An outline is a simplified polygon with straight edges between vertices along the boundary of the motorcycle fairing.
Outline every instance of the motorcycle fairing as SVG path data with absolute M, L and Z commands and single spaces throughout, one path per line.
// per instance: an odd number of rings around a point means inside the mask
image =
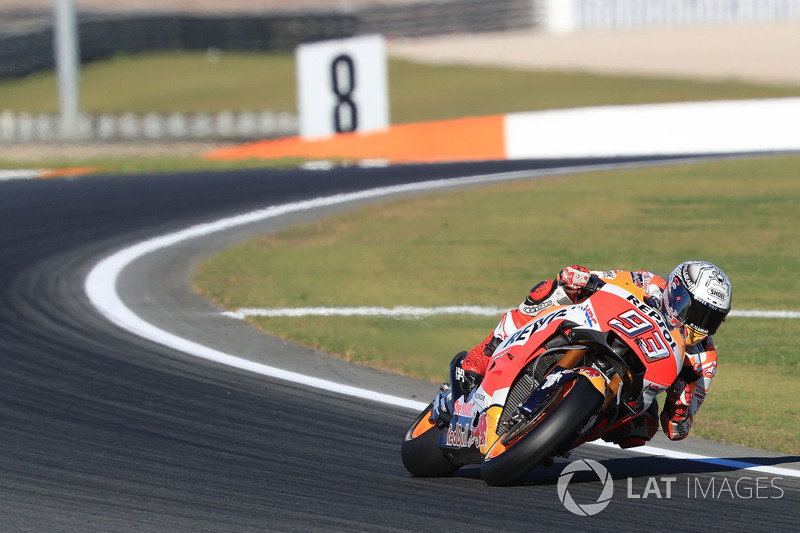
M 668 328 L 659 311 L 645 304 L 643 290 L 634 283 L 630 276 L 618 276 L 613 282 L 607 283 L 583 303 L 551 309 L 524 325 L 499 345 L 492 357 L 483 380 L 470 394 L 456 399 L 453 417 L 447 432 L 442 435 L 440 442 L 442 447 L 452 450 L 469 463 L 483 456 L 497 439 L 498 423 L 514 379 L 524 367 L 548 349 L 547 344 L 552 338 L 566 335 L 592 343 L 592 338 L 605 338 L 610 332 L 634 352 L 641 362 L 644 373 L 642 377 L 643 389 L 635 405 L 629 405 L 630 417 L 647 407 L 658 392 L 670 386 L 682 366 L 684 346 L 680 334 Z M 575 379 L 582 370 L 592 382 L 602 381 L 602 376 L 589 374 L 592 368 L 570 370 L 557 368 L 551 375 L 552 383 L 543 383 L 540 387 L 547 389 L 536 393 L 524 404 L 526 409 L 535 409 L 537 403 L 547 396 L 547 391 L 570 379 Z M 602 394 L 601 386 L 596 385 Z

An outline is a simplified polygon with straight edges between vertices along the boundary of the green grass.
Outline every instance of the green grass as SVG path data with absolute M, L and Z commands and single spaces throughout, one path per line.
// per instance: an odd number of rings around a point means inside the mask
M 250 241 L 202 264 L 195 279 L 199 291 L 229 307 L 442 305 L 465 304 L 515 307 L 536 281 L 553 276 L 565 265 L 578 262 L 593 268 L 651 269 L 665 274 L 680 261 L 701 257 L 719 264 L 730 276 L 734 289 L 734 309 L 797 309 L 800 290 L 800 236 L 794 228 L 800 217 L 800 156 L 702 163 L 659 168 L 588 174 L 441 194 L 366 208 Z M 800 454 L 800 430 L 794 398 L 800 393 L 800 357 L 795 340 L 800 332 L 800 321 L 731 318 L 715 338 L 720 352 L 719 374 L 696 423 L 693 435 Z M 447 364 L 454 354 L 482 340 L 496 324 L 496 318 L 438 317 L 421 320 L 354 318 L 252 319 L 263 330 L 358 361 L 435 381 L 444 380 Z
M 236 53 L 222 54 L 216 61 L 202 53 L 173 52 L 132 56 L 118 56 L 109 60 L 90 63 L 82 67 L 80 83 L 81 109 L 91 114 L 132 112 L 136 113 L 151 112 L 214 112 L 226 110 L 294 110 L 295 106 L 294 60 L 290 54 L 254 54 Z M 22 79 L 0 81 L 0 100 L 4 109 L 37 113 L 55 113 L 58 109 L 56 81 L 53 72 L 40 72 Z
M 86 175 L 133 174 L 156 173 L 174 173 L 186 171 L 207 171 L 258 168 L 295 168 L 306 161 L 304 160 L 289 158 L 274 160 L 265 160 L 249 159 L 238 161 L 212 161 L 193 156 L 171 157 L 142 154 L 135 156 L 125 156 L 81 157 L 66 159 L 51 159 L 47 158 L 33 162 L 28 159 L 22 160 L 0 159 L 0 169 L 16 169 L 39 168 L 57 169 L 75 167 L 89 167 L 98 169 Z
M 729 81 L 709 82 L 626 76 L 608 76 L 550 71 L 524 71 L 485 67 L 455 66 L 433 66 L 392 59 L 389 63 L 390 102 L 392 119 L 394 124 L 521 111 L 584 106 L 741 98 L 762 98 L 800 95 L 800 86 L 775 86 Z M 134 112 L 214 112 L 226 110 L 296 110 L 296 86 L 293 54 L 241 53 L 224 53 L 213 58 L 203 53 L 175 52 L 118 57 L 85 65 L 81 73 L 81 109 L 92 114 Z M 41 72 L 26 78 L 0 81 L 0 108 L 19 112 L 54 113 L 59 109 L 53 72 Z
M 768 98 L 800 95 L 800 86 L 770 86 L 731 81 L 714 82 L 647 77 L 599 75 L 579 72 L 528 71 L 456 65 L 448 66 L 428 66 L 400 61 L 390 61 L 390 96 L 393 122 L 399 123 L 452 118 L 464 115 L 464 109 L 472 116 L 479 116 L 514 112 L 589 106 L 639 104 L 666 102 L 718 100 L 748 98 Z

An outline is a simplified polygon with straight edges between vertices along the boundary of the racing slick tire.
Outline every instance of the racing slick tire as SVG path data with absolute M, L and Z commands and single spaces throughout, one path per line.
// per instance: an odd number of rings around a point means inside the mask
M 403 464 L 407 471 L 416 477 L 446 477 L 458 470 L 462 465 L 453 463 L 439 446 L 440 437 L 444 430 L 431 420 L 432 403 L 417 418 L 407 431 L 402 442 L 401 453 Z

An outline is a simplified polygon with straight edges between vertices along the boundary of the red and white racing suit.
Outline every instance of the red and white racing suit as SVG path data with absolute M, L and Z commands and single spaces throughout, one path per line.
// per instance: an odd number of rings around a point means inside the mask
M 665 434 L 672 440 L 681 440 L 687 436 L 693 423 L 694 416 L 705 399 L 717 366 L 717 353 L 710 336 L 696 344 L 686 347 L 682 371 L 667 392 L 665 404 L 660 417 L 661 426 Z M 534 315 L 552 306 L 579 303 L 586 298 L 577 296 L 578 292 L 569 292 L 555 280 L 545 280 L 536 285 L 518 308 L 510 310 L 503 315 L 494 331 L 468 353 L 461 366 L 465 370 L 484 376 L 491 355 L 500 343 L 532 319 Z M 604 438 L 626 448 L 643 444 L 654 436 L 658 429 L 657 404 L 654 400 L 652 405 L 627 428 L 623 428 Z M 647 271 L 631 272 L 635 282 L 641 286 L 650 297 L 659 300 L 666 284 L 663 278 Z M 590 271 L 603 280 L 613 279 L 622 270 L 610 271 Z

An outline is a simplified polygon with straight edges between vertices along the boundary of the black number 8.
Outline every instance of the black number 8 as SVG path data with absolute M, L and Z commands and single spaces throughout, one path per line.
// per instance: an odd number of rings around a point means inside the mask
M 358 116 L 357 107 L 351 97 L 355 89 L 355 66 L 352 58 L 348 55 L 343 54 L 336 57 L 331 64 L 332 84 L 333 91 L 337 98 L 337 102 L 333 112 L 334 125 L 336 133 L 352 132 L 356 130 L 358 125 Z M 342 88 L 340 77 L 340 73 L 344 74 L 346 78 L 346 85 Z M 349 119 L 342 125 L 342 118 L 343 114 L 349 112 Z

